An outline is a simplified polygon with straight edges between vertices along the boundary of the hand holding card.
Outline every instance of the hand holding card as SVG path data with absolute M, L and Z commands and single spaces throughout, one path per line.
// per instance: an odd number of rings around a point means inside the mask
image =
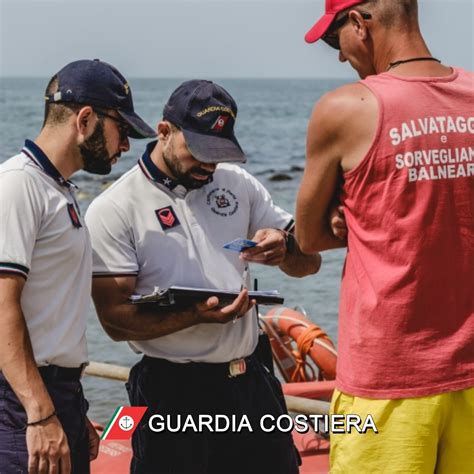
M 254 247 L 257 245 L 257 242 L 251 240 L 240 238 L 239 238 L 224 244 L 223 248 L 234 251 L 239 252 L 240 252 L 246 249 Z

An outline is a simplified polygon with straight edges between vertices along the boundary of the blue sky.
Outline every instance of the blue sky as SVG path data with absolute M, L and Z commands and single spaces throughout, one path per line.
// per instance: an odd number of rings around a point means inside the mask
M 129 1 L 98 0 L 92 1 L 62 0 L 0 0 L 0 76 L 49 76 L 71 60 L 82 58 L 101 58 L 117 66 L 128 77 L 186 77 L 191 76 L 280 78 L 355 77 L 349 66 L 338 64 L 334 52 L 324 44 L 306 45 L 303 38 L 306 31 L 322 13 L 324 8 L 324 0 L 217 0 Z M 420 2 L 420 22 L 433 55 L 447 63 L 473 70 L 474 57 L 473 24 L 473 0 L 426 0 Z

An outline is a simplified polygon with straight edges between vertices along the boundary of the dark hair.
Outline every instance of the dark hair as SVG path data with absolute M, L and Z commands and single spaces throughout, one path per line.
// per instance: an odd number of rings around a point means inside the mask
M 45 102 L 43 127 L 46 125 L 57 125 L 66 122 L 69 117 L 74 113 L 80 110 L 86 104 L 66 103 L 55 103 Z M 45 97 L 52 95 L 58 91 L 58 79 L 56 74 L 50 80 L 45 91 Z

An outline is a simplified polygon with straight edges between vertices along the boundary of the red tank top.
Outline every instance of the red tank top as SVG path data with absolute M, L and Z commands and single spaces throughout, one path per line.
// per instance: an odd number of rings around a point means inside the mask
M 337 371 L 337 386 L 343 392 L 367 398 L 407 398 L 458 390 L 474 386 L 474 74 L 456 68 L 450 76 L 439 78 L 418 78 L 396 77 L 386 73 L 369 77 L 361 82 L 377 97 L 379 108 L 378 129 L 369 152 L 358 166 L 345 174 L 343 201 L 349 233 L 347 254 L 342 279 L 339 330 L 339 355 Z

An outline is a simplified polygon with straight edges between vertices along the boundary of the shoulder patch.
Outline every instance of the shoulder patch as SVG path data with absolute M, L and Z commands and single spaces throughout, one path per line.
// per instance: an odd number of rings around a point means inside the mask
M 68 212 L 72 223 L 75 228 L 80 228 L 83 226 L 82 225 L 79 218 L 75 208 L 73 204 L 69 203 L 67 205 Z
M 161 226 L 164 231 L 177 226 L 180 225 L 179 219 L 176 215 L 175 211 L 173 209 L 171 205 L 166 207 L 155 210 L 155 213 Z

